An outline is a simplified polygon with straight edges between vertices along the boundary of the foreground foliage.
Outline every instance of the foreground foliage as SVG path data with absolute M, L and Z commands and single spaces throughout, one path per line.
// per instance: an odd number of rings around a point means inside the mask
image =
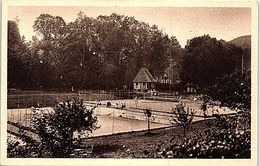
M 45 154 L 40 154 L 40 155 L 52 157 L 69 157 L 73 146 L 73 134 L 76 130 L 77 132 L 84 131 L 92 131 L 98 128 L 97 123 L 97 117 L 94 116 L 93 113 L 94 108 L 88 110 L 84 104 L 82 100 L 80 101 L 76 99 L 73 101 L 61 102 L 57 104 L 53 107 L 54 111 L 52 112 L 47 112 L 41 109 L 37 108 L 33 109 L 33 126 L 40 138 L 40 142 L 39 147 Z
M 197 133 L 190 137 L 185 137 L 179 141 L 173 141 L 173 143 L 165 149 L 158 149 L 158 151 L 153 153 L 153 157 L 166 158 L 250 158 L 251 148 L 251 131 L 247 124 L 244 123 L 245 121 L 248 122 L 248 116 L 244 114 L 245 115 L 239 115 L 235 117 L 218 117 L 218 123 L 217 127 L 212 127 L 207 129 L 203 131 L 205 132 Z

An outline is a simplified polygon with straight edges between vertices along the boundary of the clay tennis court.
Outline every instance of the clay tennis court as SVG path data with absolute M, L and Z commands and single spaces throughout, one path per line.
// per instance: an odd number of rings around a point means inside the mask
M 151 119 L 151 129 L 170 126 L 172 124 L 168 121 L 172 119 L 172 115 L 170 113 L 172 107 L 173 109 L 178 102 L 169 102 L 146 100 L 136 100 L 132 99 L 128 100 L 111 100 L 112 105 L 122 103 L 126 103 L 126 109 L 118 109 L 114 107 L 107 108 L 104 104 L 108 101 L 101 101 L 102 105 L 95 109 L 95 113 L 98 118 L 98 124 L 100 128 L 90 133 L 83 132 L 75 135 L 75 136 L 86 137 L 98 136 L 126 132 L 145 130 L 147 129 L 147 119 L 142 110 L 141 109 L 148 108 L 152 110 L 156 110 L 156 112 L 153 112 L 153 115 Z M 30 127 L 30 118 L 32 110 L 29 107 L 24 109 L 8 109 L 8 121 L 13 122 L 20 122 L 24 126 Z M 191 101 L 186 103 L 186 107 L 188 107 L 196 112 L 195 114 L 199 116 L 203 115 L 200 109 L 200 101 Z M 220 114 L 232 113 L 236 112 L 226 108 L 221 108 L 214 106 L 216 107 L 208 107 L 208 115 L 211 115 L 213 111 L 218 110 Z M 53 111 L 51 107 L 45 107 L 47 108 L 42 108 L 44 111 L 49 112 Z M 194 121 L 202 120 L 204 118 L 200 117 L 194 117 Z M 11 130 L 12 126 L 9 124 L 7 129 Z
M 144 119 L 143 120 L 135 119 L 131 119 L 126 117 L 120 116 L 117 115 L 120 114 L 117 109 L 113 109 L 109 108 L 109 110 L 111 111 L 107 112 L 107 108 L 103 109 L 103 111 L 102 108 L 98 111 L 106 112 L 109 114 L 103 115 L 98 114 L 97 116 L 98 120 L 98 126 L 100 126 L 100 128 L 96 130 L 91 133 L 89 132 L 85 132 L 79 133 L 80 137 L 85 138 L 83 137 L 88 137 L 106 135 L 117 133 L 145 130 L 147 129 L 147 122 L 144 115 L 140 114 L 139 116 Z M 8 110 L 8 121 L 16 123 L 16 122 L 20 122 L 23 126 L 30 127 L 30 117 L 31 109 L 11 109 L 13 110 Z M 162 127 L 169 126 L 169 124 L 157 123 L 152 122 L 151 124 L 151 128 L 158 128 Z M 13 126 L 9 124 L 8 126 L 8 130 L 14 130 Z M 44 108 L 46 112 L 50 111 L 51 113 L 51 109 L 49 106 L 48 108 Z M 108 113 L 110 112 L 115 112 L 113 117 L 113 113 Z M 137 115 L 133 113 L 133 115 L 137 116 L 139 115 Z M 77 135 L 76 133 L 75 136 Z

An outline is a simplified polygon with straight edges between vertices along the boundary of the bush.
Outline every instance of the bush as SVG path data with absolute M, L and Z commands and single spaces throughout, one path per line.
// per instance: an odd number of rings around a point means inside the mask
M 22 145 L 21 142 L 20 142 L 17 140 L 8 138 L 7 141 L 7 154 L 8 156 L 6 157 L 25 157 L 26 155 L 26 151 L 25 146 Z
M 92 131 L 98 128 L 97 123 L 97 117 L 93 116 L 94 107 L 90 110 L 86 109 L 84 105 L 82 100 L 80 101 L 76 99 L 73 101 L 61 102 L 57 104 L 53 107 L 54 111 L 49 113 L 48 113 L 41 109 L 37 108 L 33 109 L 33 125 L 36 130 L 36 132 L 39 136 L 41 140 L 40 148 L 45 151 L 44 155 L 48 155 L 51 157 L 69 157 L 73 146 L 73 132 L 78 130 L 78 132 L 83 130 Z

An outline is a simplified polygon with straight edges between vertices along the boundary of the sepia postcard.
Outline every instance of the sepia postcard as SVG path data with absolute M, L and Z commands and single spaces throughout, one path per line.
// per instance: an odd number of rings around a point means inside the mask
M 82 1 L 40 0 L 36 1 L 2 0 L 1 45 L 1 165 L 147 165 L 152 166 L 165 165 L 169 166 L 178 165 L 257 165 L 258 153 L 258 102 L 258 1 L 226 0 L 191 1 L 147 0 L 142 1 L 92 0 Z

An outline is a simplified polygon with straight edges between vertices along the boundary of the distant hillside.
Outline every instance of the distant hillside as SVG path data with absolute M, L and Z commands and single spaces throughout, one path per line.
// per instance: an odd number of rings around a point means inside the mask
M 247 35 L 245 36 L 241 36 L 234 39 L 228 42 L 233 44 L 235 44 L 233 45 L 239 46 L 243 48 L 243 52 L 244 56 L 243 57 L 244 63 L 243 67 L 248 70 L 249 69 L 251 69 L 251 35 Z
M 229 42 L 237 46 L 239 46 L 243 48 L 243 49 L 250 48 L 251 48 L 251 35 L 247 35 L 245 36 L 241 36 L 234 39 L 230 41 Z

